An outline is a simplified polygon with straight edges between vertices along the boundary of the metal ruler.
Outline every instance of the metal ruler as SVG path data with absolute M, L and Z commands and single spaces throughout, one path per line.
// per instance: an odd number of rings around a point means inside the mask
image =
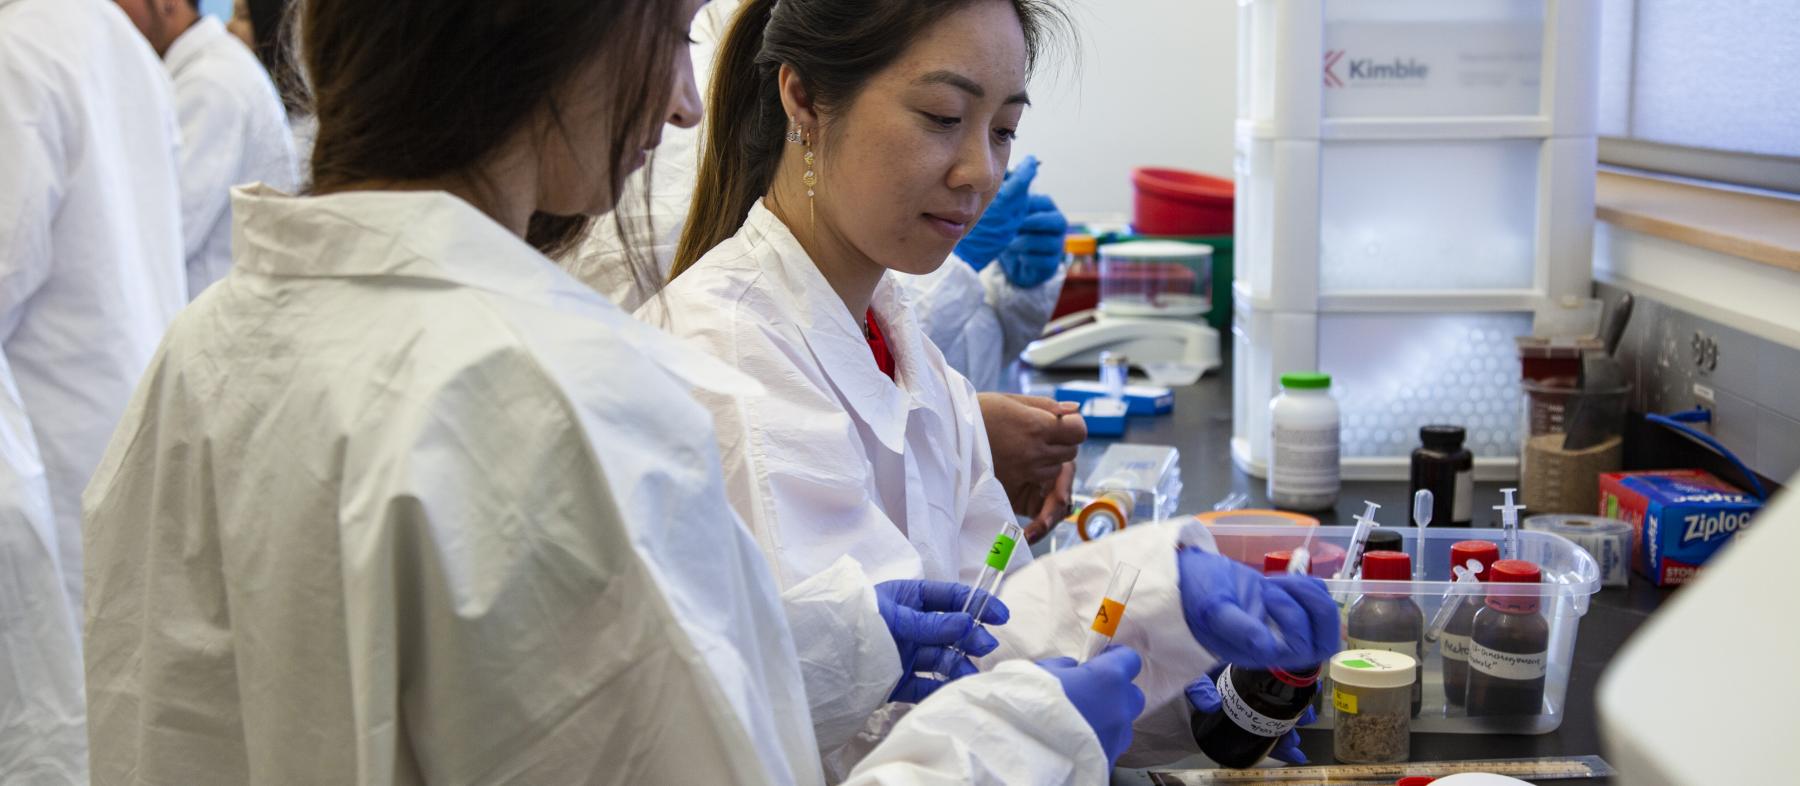
M 1149 772 L 1150 781 L 1158 786 L 1199 786 L 1205 784 L 1234 784 L 1238 786 L 1353 786 L 1363 784 L 1392 784 L 1400 778 L 1415 776 L 1440 777 L 1471 772 L 1500 774 L 1524 780 L 1588 779 L 1614 776 L 1616 771 L 1599 756 L 1577 756 L 1382 764 L 1306 765 L 1271 768 L 1192 770 L 1162 770 Z

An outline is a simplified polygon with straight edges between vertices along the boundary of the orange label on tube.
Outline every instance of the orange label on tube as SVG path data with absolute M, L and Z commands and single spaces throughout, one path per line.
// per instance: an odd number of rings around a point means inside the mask
M 1108 637 L 1113 637 L 1125 610 L 1125 604 L 1106 597 L 1102 602 L 1097 612 L 1091 627 L 1093 631 Z

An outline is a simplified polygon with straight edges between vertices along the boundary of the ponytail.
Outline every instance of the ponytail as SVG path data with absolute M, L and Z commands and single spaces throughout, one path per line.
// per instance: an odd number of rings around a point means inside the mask
M 703 132 L 701 159 L 689 218 L 679 243 L 670 274 L 670 281 L 691 267 L 707 252 L 735 234 L 747 218 L 756 201 L 770 189 L 779 160 L 786 125 L 777 88 L 778 62 L 762 59 L 764 37 L 777 0 L 748 0 L 736 15 L 716 54 Z

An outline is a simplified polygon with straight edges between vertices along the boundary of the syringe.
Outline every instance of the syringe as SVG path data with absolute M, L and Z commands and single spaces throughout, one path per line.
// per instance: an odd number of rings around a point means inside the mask
M 1376 503 L 1365 500 L 1366 509 L 1364 513 L 1356 517 L 1356 526 L 1353 532 L 1344 563 L 1334 578 L 1341 580 L 1353 578 L 1360 565 L 1365 545 L 1372 529 L 1380 525 L 1375 520 L 1375 513 L 1381 506 Z
M 1006 522 L 996 536 L 985 559 L 982 571 L 962 610 L 973 618 L 976 630 L 982 627 L 981 618 L 989 601 L 998 590 L 998 586 L 1006 571 L 1012 554 L 1017 544 L 1023 537 L 1023 529 L 1015 522 Z M 931 670 L 931 675 L 938 679 L 947 680 L 951 678 L 955 665 L 965 654 L 959 647 L 952 645 L 943 649 L 943 657 Z
M 1086 650 L 1080 661 L 1084 663 L 1101 653 L 1113 639 L 1139 575 L 1139 569 L 1127 563 L 1119 562 L 1114 570 L 1090 629 Z
M 1515 504 L 1514 500 L 1515 488 L 1501 489 L 1504 496 L 1504 504 L 1500 506 L 1493 506 L 1495 510 L 1501 511 L 1504 534 L 1504 559 L 1519 559 L 1519 511 L 1523 510 L 1525 506 Z
M 1467 596 L 1474 593 L 1479 580 L 1478 575 L 1483 569 L 1481 562 L 1474 559 L 1468 559 L 1465 566 L 1452 566 L 1454 582 L 1441 601 L 1437 612 L 1427 627 L 1425 639 L 1432 642 L 1437 641 Z
M 1432 519 L 1434 500 L 1434 493 L 1428 489 L 1420 489 L 1414 494 L 1413 520 L 1418 532 L 1416 551 L 1414 558 L 1414 581 L 1424 581 L 1425 549 L 1425 531 Z

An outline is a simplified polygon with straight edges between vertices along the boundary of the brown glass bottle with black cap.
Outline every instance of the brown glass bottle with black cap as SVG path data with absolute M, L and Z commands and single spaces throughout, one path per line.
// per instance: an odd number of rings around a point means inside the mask
M 1427 425 L 1420 429 L 1421 447 L 1412 452 L 1408 498 L 1427 488 L 1433 492 L 1432 526 L 1449 526 L 1468 527 L 1472 525 L 1473 453 L 1464 446 L 1466 432 L 1463 427 L 1451 425 Z
M 1293 673 L 1277 669 L 1260 670 L 1231 665 L 1223 670 L 1216 682 L 1222 705 L 1212 712 L 1194 712 L 1191 717 L 1191 730 L 1201 751 L 1220 766 L 1238 769 L 1252 767 L 1267 756 L 1311 704 L 1318 689 L 1319 668 Z M 1290 552 L 1282 551 L 1265 554 L 1265 574 L 1285 572 Z
M 1357 598 L 1348 608 L 1346 630 L 1346 649 L 1369 649 L 1391 651 L 1408 655 L 1418 663 L 1418 675 L 1413 684 L 1411 710 L 1413 717 L 1418 717 L 1422 707 L 1422 682 L 1424 617 L 1422 610 L 1409 594 L 1370 591 Z M 1410 557 L 1402 552 L 1374 551 L 1364 553 L 1362 564 L 1362 581 L 1408 581 L 1412 579 Z
M 1536 715 L 1542 713 L 1550 624 L 1540 612 L 1541 599 L 1538 595 L 1510 596 L 1503 594 L 1505 586 L 1540 583 L 1541 573 L 1537 565 L 1523 560 L 1498 560 L 1490 568 L 1487 603 L 1475 614 L 1470 639 L 1469 667 L 1466 707 L 1469 716 Z

